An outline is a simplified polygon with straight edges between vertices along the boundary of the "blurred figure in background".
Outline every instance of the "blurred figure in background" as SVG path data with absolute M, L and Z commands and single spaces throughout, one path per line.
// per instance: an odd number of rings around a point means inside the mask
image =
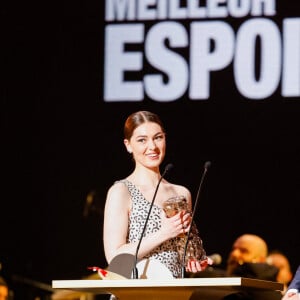
M 273 265 L 278 268 L 279 271 L 278 271 L 276 279 L 279 282 L 284 284 L 284 288 L 282 292 L 284 295 L 290 282 L 293 276 L 291 269 L 290 263 L 288 259 L 281 251 L 277 250 L 273 250 L 271 251 L 270 251 L 267 257 L 267 262 L 271 265 Z
M 265 240 L 259 236 L 254 234 L 243 234 L 236 239 L 233 244 L 227 260 L 227 264 L 226 271 L 227 276 L 240 276 L 250 278 L 254 278 L 264 280 L 277 281 L 277 277 L 278 269 L 274 266 L 267 263 L 268 248 L 267 244 Z
M 9 294 L 9 289 L 8 285 L 6 281 L 3 277 L 0 277 L 0 300 L 8 300 Z
M 249 278 L 272 281 L 277 281 L 278 268 L 267 263 L 268 247 L 266 241 L 256 234 L 246 233 L 236 238 L 236 239 L 233 243 L 226 262 L 226 267 L 222 273 L 220 269 L 216 268 L 214 273 L 211 268 L 207 268 L 210 272 L 209 277 L 218 277 L 222 276 L 227 277 L 242 277 Z M 227 295 L 222 300 L 281 300 L 282 294 L 278 291 L 256 291 L 247 290 L 239 292 L 235 292 Z M 197 273 L 194 277 L 204 277 L 208 274 L 207 270 Z M 193 295 L 191 299 L 196 300 L 198 297 Z
M 278 269 L 274 266 L 267 263 L 268 247 L 266 241 L 258 235 L 252 234 L 243 234 L 234 241 L 231 251 L 228 257 L 226 272 L 227 276 L 237 276 L 272 281 L 277 281 Z M 252 300 L 280 300 L 282 295 L 280 291 L 250 291 L 234 293 L 224 297 L 224 300 L 235 300 L 239 299 Z

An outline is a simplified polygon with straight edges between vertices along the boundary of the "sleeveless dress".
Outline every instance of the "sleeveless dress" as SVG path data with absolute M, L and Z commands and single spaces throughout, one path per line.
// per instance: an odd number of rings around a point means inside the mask
M 127 242 L 131 243 L 139 241 L 150 207 L 151 203 L 147 200 L 136 186 L 128 180 L 124 179 L 115 182 L 120 182 L 126 185 L 131 196 L 132 206 L 129 214 L 129 218 Z M 181 278 L 182 272 L 181 263 L 178 252 L 178 244 L 179 238 L 175 237 L 166 241 L 150 252 L 145 258 L 156 259 L 170 270 L 174 278 Z M 157 232 L 161 227 L 161 218 L 162 208 L 154 204 L 151 210 L 144 236 L 146 236 L 150 233 Z M 198 238 L 199 245 L 205 255 L 200 237 Z

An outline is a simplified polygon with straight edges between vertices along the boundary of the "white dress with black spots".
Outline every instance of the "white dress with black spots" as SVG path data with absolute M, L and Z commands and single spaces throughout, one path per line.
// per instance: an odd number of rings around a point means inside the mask
M 115 181 L 125 183 L 130 193 L 132 202 L 131 212 L 130 210 L 129 219 L 130 219 L 127 240 L 130 243 L 139 241 L 150 207 L 151 203 L 147 201 L 140 191 L 134 184 L 127 180 Z M 179 238 L 172 238 L 151 251 L 145 258 L 156 259 L 167 267 L 172 273 L 174 278 L 181 278 L 182 269 L 177 249 Z M 161 208 L 154 204 L 151 210 L 144 236 L 147 236 L 149 233 L 156 232 L 161 228 L 161 218 L 162 208 Z M 196 226 L 193 226 L 191 232 L 190 239 L 196 240 L 198 247 L 201 251 L 202 255 L 205 256 L 205 252 L 202 246 L 202 241 L 198 233 Z

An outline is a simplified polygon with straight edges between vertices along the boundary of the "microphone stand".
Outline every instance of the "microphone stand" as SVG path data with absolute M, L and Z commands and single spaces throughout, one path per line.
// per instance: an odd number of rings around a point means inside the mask
M 172 164 L 168 164 L 165 168 L 165 169 L 162 175 L 159 180 L 157 185 L 152 199 L 147 217 L 145 221 L 143 229 L 139 240 L 138 243 L 136 250 L 134 262 L 134 266 L 132 271 L 132 275 L 133 279 L 138 279 L 137 260 L 138 262 L 138 253 L 141 243 L 143 237 L 145 232 L 146 228 L 150 215 L 152 209 L 156 196 L 159 186 L 162 180 L 166 174 L 173 166 Z
M 204 171 L 201 178 L 200 184 L 198 189 L 196 198 L 192 215 L 191 220 L 190 227 L 188 232 L 186 236 L 186 238 L 183 256 L 182 267 L 182 278 L 184 278 L 185 269 L 186 257 L 187 248 L 190 235 L 194 219 L 194 217 L 197 206 L 200 193 L 203 183 L 205 176 L 209 167 L 210 167 L 211 163 L 212 162 L 208 161 L 204 164 Z

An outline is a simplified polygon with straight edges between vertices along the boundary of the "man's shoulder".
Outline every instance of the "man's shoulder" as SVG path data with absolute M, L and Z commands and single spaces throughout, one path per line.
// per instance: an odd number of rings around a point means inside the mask
M 238 266 L 234 271 L 234 275 L 237 276 L 264 280 L 275 281 L 277 280 L 277 275 L 279 270 L 275 266 L 265 263 L 245 263 L 243 264 Z

